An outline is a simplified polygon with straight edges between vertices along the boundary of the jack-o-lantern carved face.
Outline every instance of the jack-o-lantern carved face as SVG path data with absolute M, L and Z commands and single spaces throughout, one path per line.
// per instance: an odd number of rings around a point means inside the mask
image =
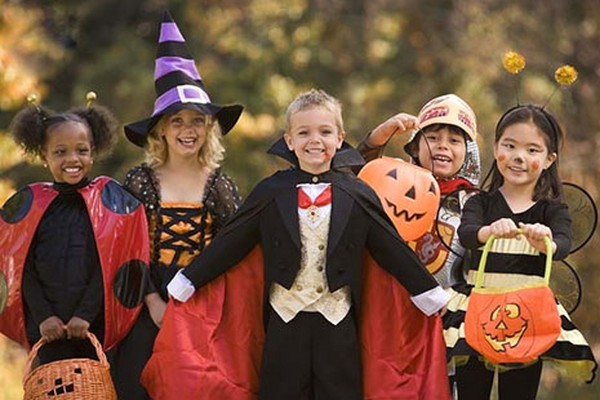
M 490 314 L 489 321 L 482 322 L 482 327 L 484 331 L 486 340 L 496 352 L 503 352 L 509 349 L 506 347 L 515 348 L 519 343 L 528 327 L 528 320 L 523 317 L 520 306 L 515 303 L 507 303 L 497 305 Z
M 550 288 L 545 285 L 509 289 L 494 287 L 474 288 L 469 297 L 467 311 L 465 315 L 464 326 L 465 338 L 468 345 L 492 363 L 527 363 L 535 360 L 554 345 L 561 331 L 561 319 L 558 312 L 554 296 Z
M 383 157 L 372 161 L 363 167 L 358 176 L 372 187 L 378 195 L 387 214 L 390 218 L 399 234 L 407 241 L 415 240 L 423 235 L 431 226 L 436 215 L 440 199 L 439 187 L 431 172 L 421 167 L 406 162 L 396 158 Z

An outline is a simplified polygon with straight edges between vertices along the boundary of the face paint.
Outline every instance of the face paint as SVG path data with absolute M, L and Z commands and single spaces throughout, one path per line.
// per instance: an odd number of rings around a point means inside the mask
M 506 159 L 506 155 L 505 154 L 501 154 L 499 155 L 498 156 L 498 161 L 504 161 Z
M 532 161 L 532 167 L 533 171 L 537 171 L 540 167 L 540 163 L 539 160 L 536 160 Z

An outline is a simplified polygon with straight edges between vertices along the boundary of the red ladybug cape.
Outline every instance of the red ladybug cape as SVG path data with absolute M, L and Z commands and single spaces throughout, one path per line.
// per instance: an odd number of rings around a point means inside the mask
M 258 399 L 259 375 L 264 335 L 262 312 L 263 281 L 262 252 L 256 247 L 244 260 L 223 275 L 203 287 L 186 303 L 169 300 L 152 356 L 143 372 L 142 381 L 152 398 L 164 400 L 197 399 L 243 400 Z M 375 263 L 370 256 L 365 255 L 364 284 L 361 311 L 360 330 L 365 399 L 441 400 L 450 398 L 441 320 L 438 316 L 426 317 L 412 304 L 408 293 L 394 278 Z
M 115 181 L 107 177 L 98 177 L 82 188 L 78 189 L 85 201 L 93 229 L 102 270 L 104 293 L 105 330 L 103 346 L 105 350 L 110 349 L 127 334 L 141 309 L 143 290 L 143 277 L 148 267 L 149 257 L 149 244 L 147 224 L 143 205 Z M 3 206 L 0 215 L 0 285 L 5 284 L 9 292 L 4 303 L 0 297 L 0 332 L 27 348 L 29 344 L 26 336 L 24 308 L 21 289 L 24 266 L 30 245 L 40 221 L 46 210 L 58 193 L 50 183 L 37 183 L 25 187 L 13 195 Z

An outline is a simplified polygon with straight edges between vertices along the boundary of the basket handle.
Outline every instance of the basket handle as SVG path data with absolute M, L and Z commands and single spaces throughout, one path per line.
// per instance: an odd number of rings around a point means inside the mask
M 28 355 L 25 366 L 23 376 L 24 381 L 30 373 L 32 364 L 39 351 L 42 346 L 48 343 L 46 339 L 42 337 L 34 345 Z M 94 347 L 99 360 L 101 364 L 105 365 L 109 365 L 106 355 L 102 349 L 102 345 L 94 334 L 88 331 L 86 336 Z
M 483 284 L 485 266 L 487 262 L 487 257 L 493 243 L 496 238 L 493 234 L 490 235 L 485 244 L 479 264 L 477 272 L 475 284 L 475 288 L 481 288 Z M 544 242 L 546 246 L 546 256 L 545 267 L 544 280 L 546 284 L 549 284 L 551 270 L 552 264 L 552 243 L 549 237 L 545 235 Z M 516 231 L 520 234 L 524 232 L 521 228 Z

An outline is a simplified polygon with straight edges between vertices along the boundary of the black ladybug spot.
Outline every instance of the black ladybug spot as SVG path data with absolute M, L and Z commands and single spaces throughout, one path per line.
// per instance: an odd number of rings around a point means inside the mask
M 145 289 L 144 285 L 145 279 L 145 275 L 148 270 L 147 266 L 143 261 L 135 259 L 136 260 L 131 260 L 120 266 L 115 276 L 113 290 L 115 296 L 124 307 L 129 308 L 134 308 L 141 304 Z
M 135 211 L 142 203 L 115 181 L 110 181 L 102 188 L 102 201 L 105 207 L 114 212 L 120 214 L 129 214 Z
M 0 217 L 6 222 L 12 224 L 17 223 L 25 217 L 31 208 L 33 200 L 33 194 L 31 188 L 26 187 L 14 194 L 4 205 L 0 210 Z

